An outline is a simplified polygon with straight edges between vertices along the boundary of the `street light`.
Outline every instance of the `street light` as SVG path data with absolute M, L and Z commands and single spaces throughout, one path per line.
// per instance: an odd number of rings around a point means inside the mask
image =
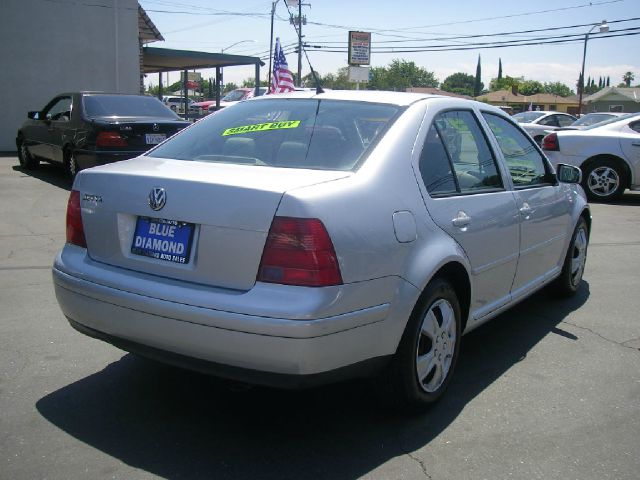
M 256 40 L 250 39 L 246 39 L 234 43 L 226 47 L 221 49 L 221 53 L 224 53 L 224 51 L 229 49 L 235 46 L 243 43 L 247 43 L 256 42 Z M 220 86 L 223 82 L 223 68 L 220 68 L 220 73 L 219 77 L 217 81 L 218 86 L 217 89 L 219 90 Z
M 224 51 L 229 49 L 232 47 L 242 43 L 248 43 L 255 42 L 257 41 L 252 39 L 248 39 L 246 40 L 242 40 L 234 43 L 226 47 L 221 49 L 221 53 L 224 53 Z
M 581 74 L 582 81 L 580 86 L 579 84 L 579 98 L 578 115 L 581 115 L 582 111 L 582 101 L 585 84 L 584 74 L 585 70 L 585 65 L 587 45 L 588 40 L 591 33 L 597 26 L 600 33 L 605 33 L 609 31 L 609 27 L 605 19 L 599 24 L 594 24 L 589 31 L 585 34 L 583 54 Z
M 268 84 L 268 88 L 270 88 L 271 84 L 272 69 L 273 51 L 273 41 L 274 19 L 276 6 L 279 0 L 272 1 L 271 18 L 270 40 L 269 61 Z

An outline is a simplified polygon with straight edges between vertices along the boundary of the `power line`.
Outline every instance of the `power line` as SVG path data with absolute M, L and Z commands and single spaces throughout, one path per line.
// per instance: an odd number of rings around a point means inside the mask
M 505 45 L 500 45 L 496 43 L 485 46 L 473 46 L 442 48 L 434 47 L 414 49 L 402 49 L 376 50 L 376 53 L 410 53 L 431 52 L 460 51 L 489 49 L 525 46 L 531 46 L 557 44 L 567 44 L 571 43 L 582 42 L 582 38 L 564 39 L 545 41 L 516 43 Z M 640 32 L 625 33 L 610 35 L 596 36 L 590 37 L 590 40 L 598 40 L 607 38 L 611 38 L 640 35 Z M 337 49 L 333 50 L 321 47 L 317 49 L 312 45 L 308 45 L 316 52 L 329 53 L 347 53 L 347 49 Z M 632 29 L 635 30 L 640 29 L 640 27 Z

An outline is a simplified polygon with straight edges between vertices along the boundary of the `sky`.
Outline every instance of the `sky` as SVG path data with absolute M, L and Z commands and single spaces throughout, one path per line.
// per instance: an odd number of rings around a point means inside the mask
M 475 75 L 479 55 L 481 56 L 482 80 L 486 87 L 497 74 L 499 58 L 502 62 L 503 74 L 543 82 L 561 82 L 574 89 L 581 67 L 585 35 L 592 27 L 607 19 L 611 34 L 640 33 L 640 0 L 537 0 L 533 2 L 515 2 L 511 0 L 421 0 L 388 1 L 360 0 L 303 0 L 302 12 L 308 23 L 302 27 L 303 40 L 312 45 L 323 45 L 323 50 L 307 49 L 310 60 L 315 70 L 324 76 L 348 65 L 346 50 L 349 30 L 372 32 L 371 66 L 386 66 L 394 59 L 408 60 L 433 73 L 441 83 L 451 73 L 462 72 Z M 225 2 L 210 0 L 138 0 L 166 40 L 149 45 L 155 47 L 256 56 L 268 61 L 272 1 L 240 0 Z M 631 71 L 635 76 L 634 84 L 640 84 L 640 35 L 602 38 L 597 26 L 591 34 L 587 46 L 585 77 L 610 77 L 612 86 L 621 83 L 624 72 Z M 278 0 L 275 11 L 274 32 L 284 46 L 297 42 L 297 34 L 289 19 L 285 0 Z M 578 35 L 572 43 L 484 48 L 478 43 L 541 39 L 559 35 Z M 253 66 L 224 68 L 224 81 L 238 83 L 254 75 Z M 413 46 L 449 45 L 468 49 L 459 51 L 396 52 Z M 286 55 L 290 70 L 297 71 L 297 54 L 292 52 Z M 149 74 L 146 80 L 147 85 L 158 85 L 158 74 Z M 514 33 L 558 27 L 573 27 L 549 31 Z M 214 77 L 215 70 L 202 70 L 203 78 Z M 302 76 L 310 72 L 307 62 L 303 59 Z M 172 82 L 179 80 L 179 73 L 173 72 L 168 79 Z M 260 72 L 264 80 L 269 73 L 266 65 Z M 490 37 L 468 38 L 471 35 L 494 35 Z M 327 51 L 341 48 L 344 52 L 332 53 Z M 390 53 L 375 51 L 383 49 Z

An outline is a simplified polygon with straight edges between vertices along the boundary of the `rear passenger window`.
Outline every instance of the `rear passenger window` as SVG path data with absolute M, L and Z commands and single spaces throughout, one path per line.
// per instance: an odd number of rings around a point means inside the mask
M 507 120 L 495 114 L 483 113 L 484 117 L 497 140 L 503 154 L 515 187 L 520 189 L 540 185 L 546 185 L 550 183 L 551 174 L 547 167 L 544 159 L 534 146 L 530 138 Z
M 474 115 L 469 111 L 450 111 L 439 114 L 434 120 L 428 132 L 421 154 L 419 168 L 427 190 L 432 196 L 470 193 L 492 191 L 503 187 L 494 156 Z

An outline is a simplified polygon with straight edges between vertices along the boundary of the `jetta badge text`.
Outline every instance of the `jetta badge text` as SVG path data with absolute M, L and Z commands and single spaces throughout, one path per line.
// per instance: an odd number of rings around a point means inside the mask
M 165 206 L 166 202 L 166 193 L 164 188 L 158 187 L 154 187 L 151 191 L 149 195 L 149 206 L 155 211 L 159 211 Z

